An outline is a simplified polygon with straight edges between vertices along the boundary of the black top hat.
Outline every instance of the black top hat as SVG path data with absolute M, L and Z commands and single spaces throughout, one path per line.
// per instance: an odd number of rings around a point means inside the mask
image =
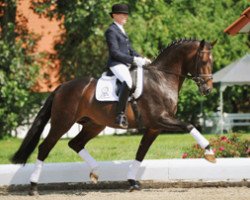
M 112 12 L 110 12 L 111 18 L 112 16 L 112 14 L 116 13 L 120 13 L 129 14 L 129 8 L 127 4 L 114 4 L 112 7 Z

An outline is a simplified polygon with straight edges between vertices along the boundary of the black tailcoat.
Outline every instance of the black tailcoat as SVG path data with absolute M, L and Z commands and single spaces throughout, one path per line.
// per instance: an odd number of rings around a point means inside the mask
M 132 49 L 129 39 L 120 29 L 115 23 L 112 23 L 109 27 L 105 33 L 105 35 L 109 51 L 109 56 L 108 60 L 107 67 L 111 67 L 122 63 L 123 64 L 127 65 L 132 64 L 134 55 L 135 56 L 140 56 L 137 52 Z

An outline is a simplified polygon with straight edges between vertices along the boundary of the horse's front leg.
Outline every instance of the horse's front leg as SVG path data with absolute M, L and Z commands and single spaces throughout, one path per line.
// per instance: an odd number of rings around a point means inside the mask
M 85 123 L 82 123 L 83 127 L 79 134 L 77 136 L 70 140 L 68 144 L 70 148 L 71 148 L 84 160 L 85 160 L 91 171 L 90 172 L 90 179 L 95 183 L 99 182 L 98 181 L 99 175 L 98 176 L 99 166 L 97 162 L 89 153 L 85 148 L 85 146 L 90 140 L 98 135 L 105 127 L 106 126 L 98 125 L 91 121 L 89 121 Z
M 205 159 L 209 161 L 209 162 L 216 163 L 216 161 L 213 150 L 211 148 L 208 140 L 191 124 L 189 124 L 182 122 L 179 120 L 168 116 L 162 115 L 161 114 L 160 120 L 159 118 L 158 124 L 163 130 L 182 131 L 189 132 L 200 146 L 201 148 L 205 150 L 205 156 L 204 154 Z
M 138 149 L 136 154 L 136 158 L 131 164 L 129 167 L 129 170 L 127 176 L 128 181 L 130 185 L 130 191 L 138 190 L 140 189 L 138 184 L 136 181 L 136 176 L 142 161 L 144 158 L 149 148 L 158 135 L 160 131 L 158 130 L 148 129 L 145 133 L 142 138 Z

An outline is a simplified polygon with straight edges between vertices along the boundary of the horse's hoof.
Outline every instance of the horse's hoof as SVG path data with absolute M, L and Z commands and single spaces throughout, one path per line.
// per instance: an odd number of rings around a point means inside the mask
M 28 193 L 28 195 L 33 196 L 39 196 L 39 194 L 37 190 L 30 190 Z
M 90 178 L 93 183 L 97 184 L 98 182 L 98 177 L 99 179 L 98 175 L 92 172 L 90 174 Z
M 141 190 L 140 189 L 139 185 L 135 184 L 137 185 L 130 186 L 129 191 L 130 192 L 137 191 Z
M 216 163 L 216 160 L 215 155 L 209 154 L 205 154 L 205 159 L 210 162 L 212 163 Z
M 31 196 L 38 196 L 39 195 L 37 185 L 37 183 L 31 182 L 30 191 L 27 193 Z
M 136 181 L 132 179 L 128 179 L 128 181 L 130 185 L 129 192 L 138 191 L 140 190 L 140 186 L 139 185 Z

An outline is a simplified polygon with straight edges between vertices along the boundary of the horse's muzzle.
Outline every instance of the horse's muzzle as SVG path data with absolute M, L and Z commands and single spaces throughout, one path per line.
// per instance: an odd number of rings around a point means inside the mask
M 211 93 L 212 89 L 211 88 L 207 88 L 209 89 L 206 89 L 204 93 L 205 95 L 209 95 Z
M 201 85 L 199 88 L 201 94 L 206 96 L 210 94 L 212 90 L 212 88 L 207 86 L 208 85 Z

